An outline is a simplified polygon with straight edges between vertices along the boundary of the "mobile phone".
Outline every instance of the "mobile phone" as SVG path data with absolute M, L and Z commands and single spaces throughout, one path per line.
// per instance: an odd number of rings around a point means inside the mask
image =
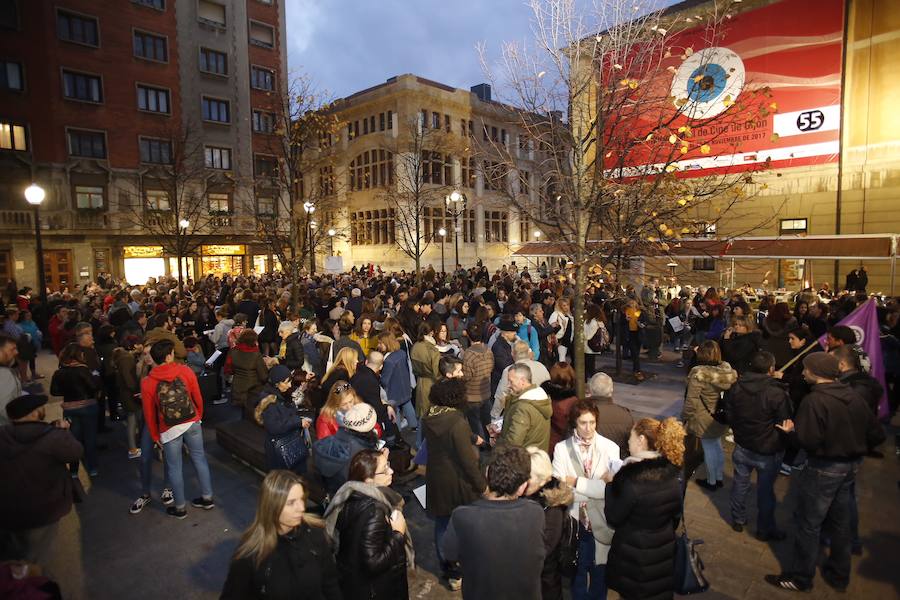
M 377 450 L 381 450 L 386 446 L 386 442 L 383 440 L 378 440 L 376 444 L 376 448 Z

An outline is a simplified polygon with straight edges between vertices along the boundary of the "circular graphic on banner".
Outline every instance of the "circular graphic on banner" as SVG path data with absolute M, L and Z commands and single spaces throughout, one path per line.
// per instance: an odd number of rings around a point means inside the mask
M 713 117 L 725 111 L 737 98 L 743 88 L 745 80 L 745 69 L 741 58 L 730 49 L 719 47 L 711 47 L 695 53 L 688 57 L 677 70 L 672 82 L 671 95 L 676 99 L 676 106 L 686 98 L 688 102 L 681 107 L 684 115 L 691 119 L 703 119 Z
M 865 339 L 865 334 L 864 330 L 860 327 L 856 325 L 851 325 L 850 328 L 854 333 L 856 337 L 856 345 L 861 346 Z

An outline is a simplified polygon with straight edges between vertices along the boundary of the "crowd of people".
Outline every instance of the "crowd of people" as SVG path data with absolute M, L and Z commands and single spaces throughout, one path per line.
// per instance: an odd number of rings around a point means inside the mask
M 564 271 L 518 269 L 514 263 L 492 273 L 482 266 L 445 273 L 386 273 L 372 265 L 346 273 L 307 276 L 295 290 L 283 275 L 206 277 L 183 286 L 165 278 L 134 286 L 105 277 L 73 293 L 51 293 L 45 306 L 31 289 L 12 289 L 0 336 L 0 479 L 17 494 L 0 493 L 4 556 L 42 564 L 51 576 L 56 565 L 54 532 L 81 495 L 79 473 L 102 482 L 104 435 L 124 435 L 129 458 L 141 464 L 130 513 L 137 515 L 157 499 L 175 520 L 215 506 L 214 485 L 204 449 L 203 414 L 223 404 L 263 430 L 266 469 L 255 519 L 239 541 L 222 592 L 222 598 L 290 598 L 301 587 L 312 598 L 406 598 L 416 554 L 395 484 L 425 474 L 425 509 L 434 522 L 434 545 L 444 583 L 467 598 L 562 598 L 565 580 L 572 598 L 605 598 L 611 588 L 627 599 L 671 597 L 678 587 L 673 564 L 685 490 L 702 463 L 706 468 L 695 484 L 711 495 L 724 486 L 726 458 L 723 437 L 734 436 L 731 527 L 740 533 L 748 523 L 746 500 L 757 470 L 757 537 L 764 541 L 783 541 L 787 533 L 776 526 L 774 483 L 779 474 L 801 479 L 791 568 L 766 579 L 783 590 L 810 590 L 821 536 L 830 544 L 825 581 L 837 588 L 847 588 L 851 554 L 860 552 L 855 477 L 864 456 L 876 457 L 885 432 L 876 415 L 885 392 L 894 411 L 900 391 L 900 306 L 891 301 L 878 308 L 887 386 L 870 376 L 853 330 L 837 324 L 868 297 L 848 291 L 826 303 L 817 295 L 800 293 L 791 305 L 765 294 L 754 307 L 741 291 L 646 284 L 637 289 L 595 279 L 585 289 L 583 319 L 574 318 L 574 279 Z M 601 370 L 603 354 L 619 353 L 632 363 L 634 382 L 643 382 L 642 357 L 653 359 L 670 343 L 687 375 L 681 419 L 636 418 L 613 400 L 613 380 Z M 43 350 L 59 357 L 47 391 L 62 398 L 63 419 L 45 424 L 46 403 L 34 357 Z M 583 351 L 587 392 L 579 397 L 574 358 Z M 185 453 L 197 477 L 197 491 L 189 495 L 183 471 Z M 164 464 L 164 481 L 153 484 L 154 461 Z M 824 334 L 828 348 L 809 348 Z

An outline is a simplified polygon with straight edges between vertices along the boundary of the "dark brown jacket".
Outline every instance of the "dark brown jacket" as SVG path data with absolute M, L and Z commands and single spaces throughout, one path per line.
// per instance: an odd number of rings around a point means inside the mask
M 631 430 L 634 425 L 634 419 L 629 409 L 615 404 L 611 398 L 603 397 L 591 397 L 588 399 L 595 402 L 598 408 L 599 418 L 597 424 L 597 433 L 617 444 L 620 450 L 620 458 L 624 459 L 628 454 L 628 442 Z
M 479 465 L 478 449 L 473 445 L 471 429 L 465 416 L 459 410 L 441 406 L 434 406 L 423 420 L 422 425 L 428 451 L 426 475 L 427 512 L 434 517 L 449 516 L 456 507 L 470 503 L 480 497 L 487 485 Z

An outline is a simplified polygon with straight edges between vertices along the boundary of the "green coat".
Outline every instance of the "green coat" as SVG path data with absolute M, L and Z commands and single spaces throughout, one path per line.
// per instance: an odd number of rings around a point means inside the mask
M 552 405 L 550 399 L 542 388 L 534 386 L 515 396 L 510 397 L 507 401 L 503 416 L 503 423 L 499 441 L 501 444 L 523 446 L 521 447 L 535 446 L 549 453 L 550 433 L 550 419 L 552 415 Z
M 716 366 L 700 365 L 692 368 L 688 376 L 686 392 L 682 415 L 682 420 L 688 433 L 700 438 L 719 438 L 727 431 L 728 426 L 715 421 L 712 416 L 722 393 L 730 388 L 737 381 L 737 372 L 725 361 Z
M 417 379 L 416 394 L 416 408 L 417 416 L 421 418 L 428 414 L 430 406 L 429 395 L 432 386 L 439 376 L 439 362 L 441 355 L 434 344 L 428 341 L 418 341 L 411 347 L 410 356 L 413 372 Z

